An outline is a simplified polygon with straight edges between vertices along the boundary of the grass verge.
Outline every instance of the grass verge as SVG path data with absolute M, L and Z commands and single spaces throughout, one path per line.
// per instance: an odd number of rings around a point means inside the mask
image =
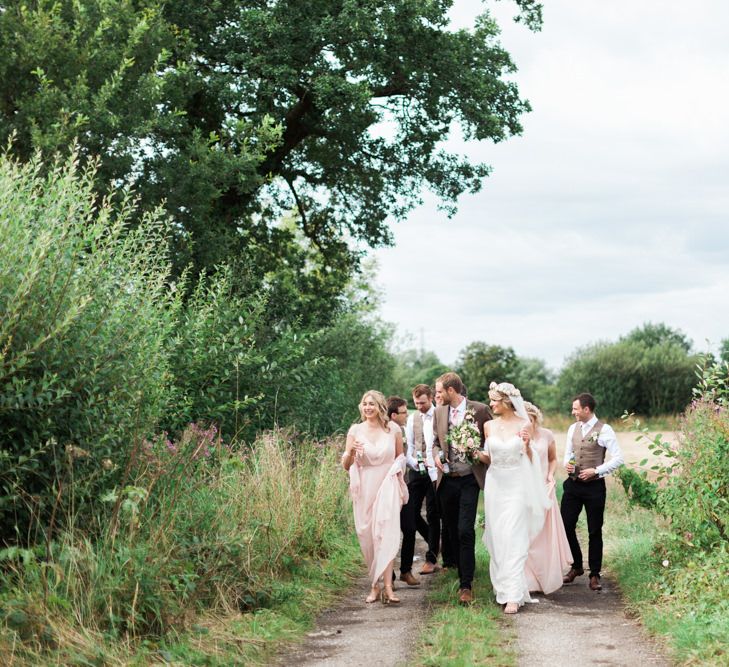
M 496 604 L 489 578 L 489 557 L 482 541 L 482 530 L 477 530 L 476 569 L 474 583 L 475 601 L 469 608 L 456 604 L 459 582 L 457 572 L 453 571 L 438 575 L 428 594 L 431 615 L 418 643 L 419 650 L 412 660 L 412 665 L 424 665 L 436 667 L 469 667 L 473 665 L 490 665 L 496 667 L 509 667 L 516 664 L 516 656 L 513 646 L 515 632 L 510 624 L 505 621 L 501 607 Z M 479 515 L 479 525 L 482 519 Z
M 641 508 L 630 507 L 622 488 L 611 484 L 605 526 L 605 540 L 611 568 L 618 580 L 629 610 L 639 617 L 648 632 L 661 638 L 669 648 L 672 659 L 683 665 L 729 665 L 729 586 L 726 575 L 729 565 L 729 554 L 719 551 L 707 559 L 692 558 L 689 553 L 681 563 L 672 562 L 663 551 L 662 545 L 670 534 L 655 513 Z
M 342 587 L 342 578 L 361 557 L 352 526 L 346 479 L 338 460 L 337 443 L 295 442 L 284 432 L 265 433 L 253 446 L 232 450 L 210 440 L 210 432 L 191 428 L 177 443 L 163 442 L 144 447 L 129 484 L 106 495 L 120 507 L 117 519 L 104 502 L 98 505 L 98 522 L 105 528 L 94 536 L 87 526 L 70 523 L 47 543 L 30 549 L 6 548 L 0 554 L 0 664 L 4 665 L 146 665 L 157 662 L 178 665 L 260 665 L 286 642 L 298 638 Z

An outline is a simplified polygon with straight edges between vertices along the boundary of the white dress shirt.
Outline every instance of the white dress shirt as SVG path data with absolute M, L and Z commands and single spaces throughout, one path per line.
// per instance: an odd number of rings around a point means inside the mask
M 623 464 L 624 460 L 614 430 L 609 425 L 604 424 L 598 437 L 597 444 L 607 449 L 610 456 L 609 460 L 596 467 L 596 473 L 601 478 L 613 472 Z M 594 414 L 591 419 L 586 422 L 576 422 L 569 427 L 567 434 L 567 439 L 564 458 L 564 465 L 567 465 L 573 453 L 573 437 L 575 428 L 580 428 L 583 438 L 599 420 Z
M 417 470 L 417 460 L 415 456 L 415 447 L 413 419 L 421 419 L 423 424 L 423 434 L 426 445 L 426 456 L 425 461 L 431 481 L 437 480 L 437 472 L 433 457 L 433 426 L 434 406 L 431 406 L 427 413 L 423 413 L 417 410 L 409 415 L 405 430 L 407 443 L 406 462 L 408 466 L 414 470 Z

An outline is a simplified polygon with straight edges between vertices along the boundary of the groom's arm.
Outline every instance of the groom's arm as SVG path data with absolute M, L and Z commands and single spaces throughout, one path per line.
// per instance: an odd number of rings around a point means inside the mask
M 624 463 L 623 455 L 619 446 L 615 432 L 609 425 L 604 425 L 599 435 L 598 440 L 599 445 L 605 447 L 610 455 L 610 459 L 596 468 L 596 473 L 599 477 L 603 477 L 612 473 Z

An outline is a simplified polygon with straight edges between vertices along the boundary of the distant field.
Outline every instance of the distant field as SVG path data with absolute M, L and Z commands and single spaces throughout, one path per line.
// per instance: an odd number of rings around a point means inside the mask
M 632 467 L 637 467 L 640 462 L 644 459 L 648 459 L 647 465 L 643 466 L 647 469 L 656 462 L 657 457 L 648 448 L 649 441 L 644 438 L 637 440 L 641 433 L 636 431 L 620 431 L 616 433 L 621 450 L 626 464 Z M 561 432 L 555 431 L 555 438 L 557 446 L 558 459 L 559 465 L 563 461 L 563 457 L 567 434 L 566 430 Z M 679 439 L 676 431 L 668 430 L 651 431 L 648 436 L 652 438 L 659 432 L 662 436 L 662 440 L 674 443 Z
M 629 432 L 636 430 L 635 421 L 636 419 L 640 421 L 640 428 L 647 427 L 652 431 L 676 431 L 679 427 L 680 415 L 660 415 L 655 417 L 634 417 L 628 420 L 623 420 L 619 418 L 611 420 L 608 422 L 616 432 L 622 431 Z M 574 418 L 569 414 L 563 413 L 548 413 L 544 415 L 544 426 L 555 432 L 566 432 L 571 424 L 574 422 Z

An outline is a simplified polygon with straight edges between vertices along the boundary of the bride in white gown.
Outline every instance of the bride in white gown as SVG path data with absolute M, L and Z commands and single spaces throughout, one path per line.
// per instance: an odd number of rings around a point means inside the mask
M 489 463 L 484 489 L 485 530 L 483 539 L 490 555 L 490 577 L 497 602 L 505 605 L 504 613 L 515 614 L 524 602 L 532 602 L 525 574 L 525 565 L 531 540 L 541 529 L 549 502 L 538 456 L 533 456 L 530 448 L 531 426 L 519 390 L 509 383 L 491 383 L 489 394 L 490 403 L 495 419 L 484 424 L 486 439 L 484 462 Z

